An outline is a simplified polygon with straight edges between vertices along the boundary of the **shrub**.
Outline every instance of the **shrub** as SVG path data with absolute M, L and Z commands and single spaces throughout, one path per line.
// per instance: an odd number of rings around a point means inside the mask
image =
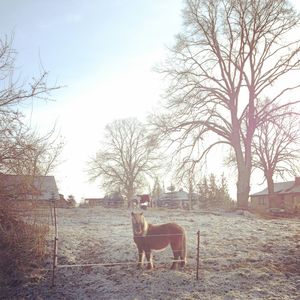
M 19 283 L 24 279 L 29 276 L 34 269 L 41 266 L 41 262 L 47 253 L 47 249 L 46 238 L 49 231 L 49 227 L 45 225 L 29 224 L 23 221 L 20 216 L 14 214 L 12 208 L 6 205 L 0 205 L 0 286 L 15 285 Z

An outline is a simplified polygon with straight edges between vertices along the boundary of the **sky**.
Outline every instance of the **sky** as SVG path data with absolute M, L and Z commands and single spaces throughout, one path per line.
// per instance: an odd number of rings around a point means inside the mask
M 87 162 L 96 152 L 99 147 L 105 125 L 118 118 L 137 117 L 143 121 L 159 100 L 162 92 L 161 77 L 152 69 L 166 57 L 167 47 L 173 44 L 175 35 L 180 31 L 182 21 L 181 16 L 182 0 L 91 0 L 83 1 L 79 0 L 47 1 L 28 0 L 24 1 L 11 0 L 1 2 L 0 19 L 1 37 L 13 35 L 13 46 L 17 52 L 17 70 L 25 80 L 29 80 L 43 68 L 49 72 L 48 82 L 49 86 L 56 84 L 63 87 L 50 95 L 55 101 L 42 102 L 34 101 L 21 106 L 31 126 L 41 132 L 48 132 L 55 123 L 61 134 L 65 139 L 66 145 L 61 158 L 63 162 L 54 173 L 60 192 L 66 196 L 73 194 L 77 201 L 84 197 L 99 197 L 104 196 L 97 183 L 88 183 Z
M 44 102 L 39 101 L 29 102 L 22 106 L 31 127 L 41 132 L 48 132 L 55 123 L 66 143 L 61 159 L 63 162 L 52 175 L 56 177 L 59 192 L 66 196 L 73 194 L 78 202 L 81 198 L 105 196 L 103 192 L 96 183 L 88 183 L 87 162 L 100 147 L 100 143 L 105 125 L 118 118 L 136 117 L 143 121 L 149 112 L 153 111 L 160 100 L 164 90 L 162 78 L 152 69 L 167 57 L 167 47 L 174 45 L 175 35 L 182 30 L 181 12 L 184 0 L 46 0 L 42 1 L 34 0 L 2 0 L 0 14 L 1 37 L 13 35 L 13 46 L 17 52 L 16 70 L 22 79 L 29 80 L 43 68 L 49 72 L 48 84 L 63 86 L 51 95 L 55 101 Z M 299 2 L 292 1 L 300 8 Z

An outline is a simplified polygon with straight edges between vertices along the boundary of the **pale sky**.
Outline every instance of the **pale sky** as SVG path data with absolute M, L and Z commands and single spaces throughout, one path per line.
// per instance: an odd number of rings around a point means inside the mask
M 49 130 L 55 122 L 67 142 L 62 158 L 65 162 L 54 172 L 60 192 L 67 196 L 72 193 L 78 202 L 82 197 L 99 197 L 104 196 L 96 184 L 87 184 L 86 163 L 91 156 L 95 154 L 100 145 L 101 135 L 106 124 L 118 118 L 135 117 L 143 120 L 159 100 L 162 92 L 160 77 L 153 71 L 153 67 L 165 57 L 167 47 L 173 44 L 175 35 L 180 31 L 182 21 L 181 16 L 182 0 L 61 0 L 25 0 L 1 1 L 0 20 L 1 36 L 14 34 L 13 46 L 18 52 L 16 64 L 23 78 L 28 79 L 38 73 L 41 65 L 49 72 L 49 85 L 56 83 L 65 87 L 52 94 L 55 102 L 40 102 L 28 103 L 25 110 L 33 127 L 43 131 Z
M 86 172 L 86 162 L 97 152 L 105 125 L 118 118 L 137 117 L 142 121 L 158 102 L 163 91 L 163 84 L 160 76 L 153 71 L 153 67 L 165 58 L 167 53 L 166 47 L 174 44 L 174 36 L 181 31 L 182 25 L 181 11 L 183 7 L 183 0 L 24 0 L 1 0 L 0 16 L 1 37 L 14 34 L 13 46 L 18 52 L 16 67 L 22 78 L 29 79 L 39 72 L 41 65 L 49 72 L 49 85 L 56 83 L 65 87 L 53 93 L 54 102 L 38 102 L 30 103 L 24 108 L 33 128 L 43 131 L 49 130 L 56 123 L 67 143 L 62 158 L 65 162 L 54 172 L 60 192 L 66 196 L 73 194 L 78 202 L 83 197 L 102 197 L 105 193 L 95 184 L 89 184 Z M 300 3 L 292 0 L 300 7 Z

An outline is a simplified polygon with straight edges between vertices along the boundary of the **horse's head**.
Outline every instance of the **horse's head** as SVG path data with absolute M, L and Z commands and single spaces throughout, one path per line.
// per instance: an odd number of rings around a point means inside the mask
M 141 236 L 146 235 L 148 228 L 148 224 L 143 214 L 144 213 L 133 213 L 133 212 L 131 213 L 132 219 L 133 232 L 135 236 Z

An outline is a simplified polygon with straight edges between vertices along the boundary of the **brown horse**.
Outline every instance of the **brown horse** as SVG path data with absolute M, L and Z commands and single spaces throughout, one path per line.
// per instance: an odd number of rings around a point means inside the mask
M 138 249 L 138 268 L 141 268 L 143 263 L 143 257 L 145 252 L 148 263 L 147 268 L 152 269 L 153 267 L 151 251 L 154 250 L 164 250 L 170 243 L 174 256 L 174 260 L 171 269 L 176 269 L 179 259 L 181 263 L 181 267 L 184 267 L 186 262 L 186 237 L 184 229 L 176 223 L 168 223 L 160 225 L 156 225 L 148 224 L 143 214 L 143 213 L 132 213 L 132 220 L 134 239 Z

